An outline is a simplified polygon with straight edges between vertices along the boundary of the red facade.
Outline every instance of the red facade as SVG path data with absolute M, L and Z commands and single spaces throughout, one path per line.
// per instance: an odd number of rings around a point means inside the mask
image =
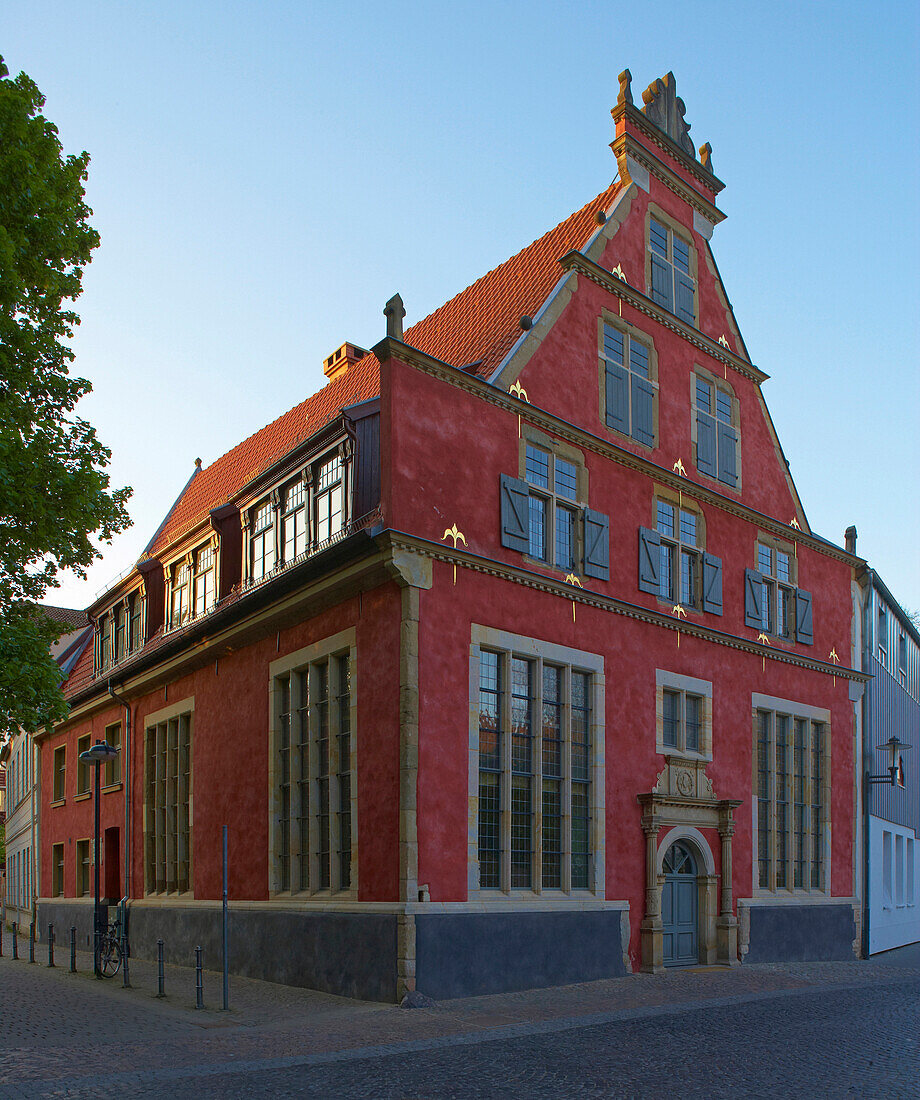
M 347 344 L 324 390 L 193 477 L 134 573 L 91 608 L 98 638 L 68 682 L 73 717 L 41 741 L 41 891 L 47 920 L 80 910 L 76 842 L 92 835 L 92 799 L 76 794 L 77 739 L 118 729 L 129 783 L 113 782 L 100 798 L 106 837 L 105 893 L 128 896 L 132 939 L 142 953 L 166 930 L 183 947 L 212 935 L 221 885 L 221 826 L 229 825 L 231 906 L 241 934 L 275 936 L 280 957 L 239 958 L 241 971 L 381 998 L 416 987 L 435 996 L 595 977 L 694 960 L 734 965 L 744 958 L 839 957 L 855 940 L 853 695 L 851 585 L 858 559 L 810 532 L 760 391 L 765 377 L 748 359 L 709 249 L 720 182 L 692 151 L 671 77 L 652 86 L 646 108 L 635 109 L 625 74 L 615 115 L 618 179 L 568 220 L 403 335 L 397 300 L 385 338 L 370 354 Z M 63 799 L 54 796 L 60 748 L 66 756 Z M 687 851 L 682 880 L 673 853 Z

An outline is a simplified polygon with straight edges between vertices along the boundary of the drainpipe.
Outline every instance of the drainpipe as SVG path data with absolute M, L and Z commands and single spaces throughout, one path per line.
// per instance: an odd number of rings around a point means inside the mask
M 862 729 L 862 758 L 860 772 L 862 792 L 863 878 L 862 956 L 867 960 L 870 955 L 870 833 L 871 787 L 867 780 L 870 769 L 870 734 L 869 683 L 865 683 L 861 701 Z M 864 672 L 869 672 L 869 656 L 872 651 L 872 643 L 869 633 L 871 621 L 870 612 L 874 587 L 874 571 L 868 570 L 866 577 L 865 597 L 862 608 L 861 664 Z
M 124 785 L 125 805 L 124 879 L 123 885 L 125 904 L 125 910 L 130 896 L 130 888 L 131 818 L 130 814 L 131 768 L 131 707 L 128 701 L 115 692 L 110 679 L 107 684 L 108 693 L 113 699 L 122 704 L 125 710 L 125 728 L 124 745 L 122 755 L 122 780 Z

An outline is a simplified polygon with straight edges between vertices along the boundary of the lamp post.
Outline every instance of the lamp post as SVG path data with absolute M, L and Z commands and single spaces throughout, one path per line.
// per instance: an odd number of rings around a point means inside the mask
M 875 747 L 877 751 L 887 750 L 889 754 L 889 765 L 886 774 L 873 776 L 867 772 L 866 777 L 867 784 L 886 783 L 895 786 L 898 781 L 902 765 L 902 753 L 912 746 L 901 741 L 894 734 L 888 741 Z
M 118 757 L 118 750 L 104 741 L 97 741 L 91 748 L 81 753 L 79 759 L 86 764 L 93 764 L 95 769 L 94 784 L 94 973 L 97 978 L 101 977 L 99 962 L 101 937 L 103 932 L 101 915 L 99 870 L 100 854 L 99 850 L 100 816 L 100 764 Z

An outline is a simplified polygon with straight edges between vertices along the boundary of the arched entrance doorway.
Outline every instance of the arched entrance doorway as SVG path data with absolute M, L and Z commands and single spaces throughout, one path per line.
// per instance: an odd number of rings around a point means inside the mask
M 668 849 L 663 861 L 662 919 L 663 955 L 664 965 L 671 967 L 691 965 L 699 962 L 698 901 L 697 861 L 689 845 L 682 841 L 677 841 Z

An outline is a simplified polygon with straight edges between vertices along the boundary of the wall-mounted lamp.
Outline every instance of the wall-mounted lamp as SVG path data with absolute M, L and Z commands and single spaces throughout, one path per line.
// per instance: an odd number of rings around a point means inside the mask
M 912 746 L 900 741 L 895 734 L 886 742 L 876 747 L 877 751 L 887 750 L 889 754 L 889 763 L 886 775 L 875 775 L 867 774 L 866 778 L 867 784 L 884 783 L 894 786 L 898 784 L 899 778 L 902 774 L 902 762 L 901 757 L 903 752 Z

